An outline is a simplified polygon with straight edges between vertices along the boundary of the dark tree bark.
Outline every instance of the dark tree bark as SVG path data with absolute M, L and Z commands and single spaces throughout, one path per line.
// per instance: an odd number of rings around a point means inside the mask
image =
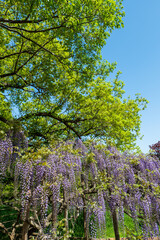
M 118 221 L 116 210 L 115 208 L 112 214 L 113 222 L 114 229 L 115 237 L 116 240 L 120 240 L 119 230 Z
M 57 216 L 57 212 L 56 203 L 53 199 L 52 201 L 52 226 L 54 230 L 56 230 Z
M 30 206 L 30 199 L 27 207 L 27 210 L 25 220 L 23 224 L 22 231 L 22 240 L 28 240 L 28 233 L 29 227 L 30 223 L 29 225 L 29 220 Z

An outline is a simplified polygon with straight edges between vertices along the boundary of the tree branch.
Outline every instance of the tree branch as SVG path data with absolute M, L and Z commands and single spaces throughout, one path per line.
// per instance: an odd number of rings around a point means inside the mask
M 6 58 L 13 57 L 11 56 L 19 55 L 19 52 L 15 52 L 17 53 L 13 53 L 0 57 L 0 60 L 2 60 Z M 26 50 L 23 51 L 21 51 L 21 54 L 25 53 L 32 54 L 34 53 Z
M 57 29 L 64 27 L 67 27 L 63 25 L 64 23 L 61 24 L 61 25 L 54 27 L 44 29 L 38 30 L 39 29 L 35 30 L 29 30 L 24 28 L 18 27 L 13 27 L 6 25 L 4 25 L 12 30 L 13 29 L 22 31 L 30 33 L 37 33 L 46 32 Z
M 0 22 L 5 23 L 17 24 L 30 23 L 39 23 L 44 21 L 48 19 L 44 19 L 46 18 L 42 19 L 36 20 L 37 19 L 33 20 L 24 19 L 22 20 L 14 20 L 8 19 L 0 18 Z
M 54 119 L 62 123 L 69 129 L 75 133 L 77 137 L 81 139 L 81 135 L 68 123 L 76 123 L 76 119 L 75 121 L 73 120 L 66 120 L 52 114 L 54 113 L 51 112 L 38 112 L 36 113 L 32 113 L 26 114 L 26 115 L 21 117 L 16 120 L 21 121 L 35 117 L 35 116 L 40 117 L 40 116 L 43 117 L 49 117 Z
M 33 56 L 29 57 L 30 58 L 26 60 L 18 69 L 13 71 L 13 72 L 5 74 L 0 75 L 0 78 L 4 78 L 4 77 L 16 75 L 20 69 L 24 67 L 41 49 L 47 50 L 47 49 L 43 47 L 50 42 L 53 38 L 52 38 L 50 39 L 42 45 L 37 44 L 39 47 L 32 55 Z M 33 42 L 36 44 L 36 42 L 34 40 Z
M 11 240 L 11 238 L 10 234 L 5 226 L 1 223 L 0 222 L 0 226 L 9 237 Z
M 0 116 L 0 121 L 5 123 L 9 125 L 9 120 L 8 120 L 2 116 Z

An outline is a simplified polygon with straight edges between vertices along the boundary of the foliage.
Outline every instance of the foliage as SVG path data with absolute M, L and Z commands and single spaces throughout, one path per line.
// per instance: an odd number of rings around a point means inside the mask
M 137 236 L 143 235 L 143 237 L 156 236 L 160 233 L 158 227 L 160 223 L 159 214 L 160 180 L 160 163 L 155 159 L 149 156 L 130 154 L 126 152 L 120 153 L 117 149 L 112 147 L 108 148 L 104 145 L 88 141 L 84 144 L 80 141 L 70 142 L 61 142 L 58 143 L 54 142 L 49 148 L 43 147 L 35 152 L 29 148 L 25 150 L 21 156 L 17 156 L 17 162 L 11 157 L 12 161 L 10 163 L 7 156 L 3 174 L 1 174 L 1 184 L 3 185 L 8 168 L 14 169 L 14 188 L 15 192 L 12 196 L 21 213 L 21 235 L 23 240 L 25 236 L 30 236 L 34 233 L 38 234 L 39 238 L 46 238 L 51 239 L 56 237 L 59 239 L 63 237 L 68 238 L 76 235 L 75 231 L 77 222 L 82 221 L 84 228 L 83 235 L 87 240 L 90 236 L 94 237 L 98 236 L 105 237 L 106 215 L 106 208 L 108 205 L 113 221 L 113 225 L 116 221 L 117 231 L 119 232 L 118 226 L 121 221 L 123 227 L 124 213 L 133 219 Z M 1 199 L 2 203 L 5 204 L 5 195 L 2 190 Z M 128 230 L 126 234 L 132 234 Z
M 7 205 L 1 205 L 0 208 L 0 239 L 5 240 L 9 240 L 11 239 L 10 237 L 12 234 L 12 237 L 14 236 L 14 231 L 12 231 L 12 228 L 15 223 L 19 224 L 18 217 L 17 219 L 18 213 L 17 209 L 11 206 Z M 20 228 L 17 227 L 16 232 L 20 231 Z M 12 238 L 13 239 L 15 239 L 16 238 Z M 2 224 L 3 222 L 3 226 Z
M 5 134 L 9 129 L 8 123 L 12 120 L 12 116 L 10 103 L 7 101 L 6 100 L 4 95 L 0 92 L 0 104 L 1 102 L 0 107 L 0 138 L 2 138 L 6 135 Z
M 160 141 L 158 141 L 158 142 L 149 146 L 151 150 L 152 150 L 151 155 L 157 157 L 159 160 L 160 158 Z
M 17 125 L 22 126 L 26 131 L 32 145 L 39 140 L 39 143 L 48 143 L 52 139 L 69 139 L 76 137 L 83 139 L 87 137 L 94 138 L 102 138 L 110 144 L 110 142 L 121 148 L 133 146 L 140 129 L 140 110 L 145 107 L 146 100 L 138 96 L 135 100 L 129 99 L 123 100 L 123 87 L 124 83 L 118 79 L 119 72 L 111 83 L 105 80 L 115 68 L 116 64 L 102 61 L 101 50 L 113 29 L 123 27 L 122 18 L 124 14 L 121 0 L 90 0 L 86 1 L 76 0 L 61 0 L 57 1 L 47 0 L 30 0 L 26 1 L 14 0 L 3 0 L 1 4 L 0 15 L 0 34 L 1 38 L 0 57 L 1 65 L 0 63 L 1 80 L 0 84 L 1 96 L 5 97 L 4 103 L 10 106 L 3 114 L 0 106 L 0 118 L 1 124 L 7 124 L 11 128 Z M 11 108 L 14 117 L 9 113 Z
M 25 240 L 36 235 L 38 239 L 67 239 L 76 235 L 77 223 L 82 222 L 83 226 L 81 233 L 86 240 L 91 236 L 104 235 L 106 223 L 106 206 L 108 206 L 112 217 L 116 238 L 119 234 L 118 225 L 119 221 L 123 219 L 124 212 L 130 216 L 138 228 L 139 218 L 141 223 L 141 229 L 146 232 L 146 237 L 158 234 L 159 214 L 159 164 L 150 157 L 135 155 L 120 152 L 116 149 L 125 149 L 133 147 L 140 130 L 140 111 L 145 108 L 146 100 L 137 95 L 135 99 L 124 99 L 123 82 L 119 80 L 119 71 L 111 82 L 106 80 L 114 70 L 117 64 L 102 60 L 101 50 L 113 29 L 123 27 L 122 18 L 124 14 L 121 0 L 61 0 L 55 1 L 49 0 L 2 0 L 0 11 L 0 35 L 1 39 L 0 54 L 0 101 L 0 194 L 1 205 L 12 204 L 18 213 L 16 220 L 8 230 L 2 222 L 0 226 L 10 239 L 20 239 Z M 96 143 L 89 139 L 95 138 Z M 101 144 L 97 143 L 100 138 Z

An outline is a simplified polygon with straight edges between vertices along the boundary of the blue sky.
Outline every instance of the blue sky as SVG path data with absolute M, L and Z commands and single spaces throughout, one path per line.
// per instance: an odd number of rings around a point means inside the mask
M 102 56 L 110 62 L 117 62 L 117 70 L 122 70 L 121 79 L 125 84 L 126 95 L 133 97 L 135 93 L 141 93 L 142 97 L 145 97 L 149 102 L 146 109 L 141 113 L 142 115 L 141 134 L 144 135 L 143 140 L 137 140 L 137 145 L 140 146 L 141 150 L 146 153 L 149 151 L 149 145 L 153 144 L 160 140 L 160 0 L 124 0 L 123 4 L 126 15 L 124 18 L 124 28 L 122 29 L 114 30 L 111 35 L 102 51 Z

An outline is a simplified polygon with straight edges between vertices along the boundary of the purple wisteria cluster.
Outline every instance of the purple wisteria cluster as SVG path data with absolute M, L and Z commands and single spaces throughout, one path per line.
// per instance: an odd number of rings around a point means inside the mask
M 121 153 L 114 147 L 108 147 L 92 142 L 83 143 L 80 141 L 73 142 L 69 141 L 64 143 L 60 143 L 53 147 L 50 147 L 50 152 L 46 155 L 45 150 L 41 154 L 33 155 L 27 152 L 25 159 L 18 158 L 15 165 L 15 169 L 16 177 L 19 181 L 23 219 L 25 221 L 29 213 L 36 211 L 41 228 L 46 235 L 50 236 L 51 233 L 58 231 L 61 221 L 58 217 L 61 213 L 65 217 L 63 234 L 69 234 L 69 224 L 71 221 L 74 231 L 74 223 L 82 211 L 84 218 L 84 231 L 87 231 L 92 237 L 96 237 L 96 233 L 104 233 L 106 222 L 105 217 L 106 213 L 106 209 L 110 208 L 111 216 L 117 214 L 117 221 L 123 221 L 124 213 L 128 214 L 135 222 L 135 227 L 139 228 L 144 237 L 157 235 L 159 234 L 158 227 L 160 223 L 160 163 L 157 159 L 141 154 L 132 154 L 127 152 Z M 10 158 L 9 146 L 11 147 L 11 141 L 7 140 L 0 143 L 1 152 L 0 167 L 5 173 L 6 169 L 5 161 Z
M 14 169 L 13 170 L 14 164 L 14 163 L 20 155 L 19 154 L 22 149 L 27 149 L 28 145 L 28 141 L 23 131 L 11 131 L 7 133 L 5 139 L 0 139 L 0 178 L 6 176 L 7 172 L 12 173 L 13 173 Z

